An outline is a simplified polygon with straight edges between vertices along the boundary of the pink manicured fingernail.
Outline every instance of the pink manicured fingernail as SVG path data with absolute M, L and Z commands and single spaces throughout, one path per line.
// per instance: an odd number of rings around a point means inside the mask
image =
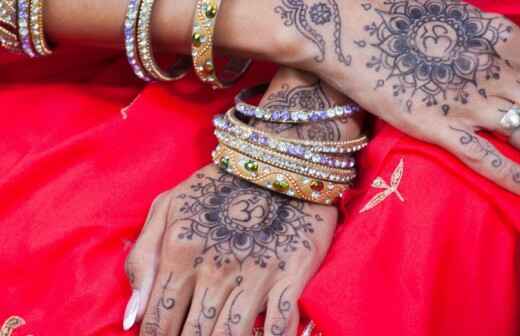
M 139 309 L 140 303 L 140 295 L 138 290 L 133 290 L 132 294 L 128 303 L 125 310 L 123 325 L 123 330 L 127 331 L 131 329 L 135 323 Z

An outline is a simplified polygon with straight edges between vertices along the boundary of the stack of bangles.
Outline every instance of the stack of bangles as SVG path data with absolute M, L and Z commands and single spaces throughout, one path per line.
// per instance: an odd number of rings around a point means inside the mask
M 10 51 L 18 53 L 22 52 L 32 58 L 49 55 L 52 53 L 44 36 L 43 15 L 43 0 L 5 0 L 0 3 L 0 45 Z
M 193 23 L 192 46 L 191 56 L 180 56 L 175 64 L 169 70 L 164 70 L 157 64 L 152 47 L 152 16 L 155 0 L 129 0 L 125 20 L 122 26 L 127 58 L 130 65 L 136 76 L 145 81 L 172 81 L 184 77 L 192 67 L 201 81 L 215 89 L 227 88 L 237 81 L 246 71 L 251 63 L 251 59 L 231 58 L 220 75 L 217 75 L 213 49 L 216 21 L 222 0 L 196 0 Z M 0 0 L 0 46 L 12 52 L 18 53 L 22 52 L 31 58 L 50 55 L 51 51 L 45 37 L 44 24 L 44 0 Z
M 267 110 L 245 103 L 244 99 L 264 91 L 266 85 L 242 91 L 237 97 L 236 105 L 225 114 L 214 119 L 215 131 L 219 144 L 213 153 L 214 163 L 231 174 L 265 188 L 299 199 L 320 204 L 333 204 L 349 188 L 356 177 L 355 160 L 350 155 L 363 149 L 368 143 L 368 138 L 364 135 L 354 140 L 330 142 L 313 141 L 285 138 L 260 131 L 244 122 L 242 118 L 252 118 L 270 122 L 300 124 L 348 117 L 361 108 L 354 104 L 334 107 L 323 111 L 277 111 Z

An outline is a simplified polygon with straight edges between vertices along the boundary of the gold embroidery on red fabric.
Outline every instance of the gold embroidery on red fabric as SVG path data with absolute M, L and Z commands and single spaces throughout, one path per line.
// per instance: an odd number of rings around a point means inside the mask
M 11 336 L 14 330 L 19 327 L 25 324 L 25 322 L 21 317 L 15 316 L 10 316 L 4 323 L 0 330 L 0 336 Z
M 398 165 L 392 174 L 389 186 L 382 177 L 377 177 L 373 182 L 371 187 L 379 189 L 385 189 L 373 197 L 360 211 L 361 214 L 372 209 L 378 205 L 390 196 L 390 195 L 395 194 L 401 202 L 405 202 L 405 200 L 401 194 L 398 189 L 401 182 L 404 171 L 404 161 L 405 160 L 401 159 Z

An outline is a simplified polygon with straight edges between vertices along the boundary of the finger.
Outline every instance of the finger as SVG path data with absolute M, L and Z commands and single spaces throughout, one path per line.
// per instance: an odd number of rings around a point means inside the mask
M 169 331 L 173 325 L 184 319 L 186 313 L 192 296 L 194 284 L 194 278 L 192 274 L 188 275 L 174 270 L 167 271 L 168 267 L 166 267 L 162 264 L 153 289 L 150 301 L 148 302 L 145 314 L 141 326 L 140 335 L 169 335 Z M 177 335 L 177 333 L 172 333 L 171 335 Z
M 148 214 L 143 228 L 137 241 L 125 262 L 125 270 L 132 288 L 132 295 L 126 307 L 123 323 L 123 329 L 128 330 L 136 323 L 134 322 L 141 320 L 150 295 L 157 268 L 160 252 L 160 243 L 166 227 L 166 220 L 169 208 L 169 198 L 167 194 L 161 194 L 153 203 Z
M 509 137 L 512 133 L 512 131 L 504 128 L 501 125 L 501 121 L 507 112 L 512 108 L 514 104 L 510 101 L 504 98 L 497 96 L 488 96 L 486 103 L 480 104 L 481 108 L 476 112 L 476 126 L 485 128 L 486 130 L 499 133 Z
M 507 59 L 520 65 L 520 49 L 516 46 L 520 45 L 520 28 L 514 23 L 508 19 L 499 14 L 495 14 L 495 17 L 497 17 L 501 20 L 500 27 L 504 37 L 503 43 L 498 46 L 498 51 L 500 55 L 503 59 Z
M 519 179 L 520 166 L 507 158 L 494 147 L 491 143 L 464 126 L 449 126 L 448 131 L 439 132 L 439 145 L 447 149 L 456 155 L 467 165 L 481 175 L 486 177 L 506 189 L 516 194 L 520 195 L 520 177 Z
M 218 316 L 222 310 L 230 293 L 234 288 L 231 286 L 220 286 L 217 288 L 214 286 L 216 282 L 211 283 L 213 284 L 197 286 L 192 300 L 191 307 L 183 327 L 182 336 L 205 335 L 210 335 L 215 326 Z M 175 335 L 173 332 L 171 335 Z
M 520 128 L 516 128 L 512 133 L 510 139 L 510 143 L 515 147 L 519 149 L 520 149 Z
M 299 293 L 294 290 L 294 288 L 289 285 L 277 285 L 269 294 L 267 310 L 264 331 L 264 336 L 277 336 L 281 335 L 288 336 L 296 336 L 299 319 L 299 313 L 297 304 Z
M 219 315 L 217 322 L 211 336 L 226 336 L 230 335 L 243 336 L 251 336 L 255 322 L 258 315 L 262 310 L 265 303 L 264 293 L 258 290 L 252 288 L 248 288 L 242 285 L 242 286 L 237 287 L 231 292 L 223 309 Z

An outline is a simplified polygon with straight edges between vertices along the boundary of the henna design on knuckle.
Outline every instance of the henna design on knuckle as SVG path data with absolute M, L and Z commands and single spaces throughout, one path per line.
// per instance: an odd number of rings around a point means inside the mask
M 168 311 L 174 308 L 176 302 L 175 299 L 168 297 L 166 294 L 169 285 L 172 280 L 173 276 L 173 272 L 170 272 L 167 280 L 163 286 L 161 287 L 162 289 L 161 295 L 154 307 L 153 316 L 153 321 L 145 323 L 143 327 L 145 335 L 154 336 L 159 336 L 164 334 L 161 330 L 161 319 L 162 311 Z
M 277 336 L 283 336 L 287 335 L 288 323 L 288 315 L 292 308 L 292 304 L 285 298 L 284 298 L 290 286 L 287 286 L 282 292 L 278 300 L 278 306 L 277 304 L 278 313 L 281 319 L 282 325 L 275 323 L 272 325 L 270 330 L 272 335 Z
M 305 202 L 259 188 L 239 178 L 220 171 L 217 177 L 198 175 L 199 181 L 191 186 L 191 192 L 178 196 L 185 202 L 180 210 L 181 217 L 173 223 L 181 228 L 178 238 L 182 240 L 202 239 L 203 243 L 199 264 L 203 262 L 207 254 L 211 253 L 215 265 L 219 268 L 232 262 L 236 262 L 241 266 L 248 260 L 262 269 L 275 260 L 279 270 L 285 270 L 286 266 L 285 255 L 295 252 L 300 248 L 310 249 L 310 244 L 306 236 L 313 233 L 312 216 L 305 212 Z
M 195 332 L 195 336 L 203 336 L 202 331 L 202 326 L 203 320 L 212 320 L 216 317 L 217 313 L 216 308 L 213 306 L 207 307 L 205 302 L 207 297 L 208 292 L 209 288 L 206 288 L 200 303 L 200 309 L 197 321 L 194 326 Z
M 346 66 L 350 66 L 352 62 L 352 55 L 345 55 L 342 44 L 342 20 L 339 7 L 335 0 L 310 1 L 300 0 L 281 0 L 281 4 L 274 9 L 275 13 L 279 14 L 283 22 L 286 27 L 295 27 L 305 38 L 313 43 L 319 50 L 319 55 L 314 58 L 317 63 L 321 63 L 325 60 L 328 42 L 321 31 L 328 32 L 332 28 L 333 32 L 332 35 L 334 51 L 336 55 L 337 61 Z
M 365 30 L 374 41 L 371 45 L 380 52 L 372 57 L 366 66 L 376 71 L 389 73 L 384 81 L 394 80 L 393 91 L 394 96 L 407 95 L 411 97 L 418 95 L 427 106 L 435 106 L 451 97 L 458 103 L 467 104 L 470 98 L 469 87 L 473 86 L 478 89 L 482 80 L 500 79 L 501 68 L 498 63 L 500 57 L 496 50 L 497 45 L 508 40 L 512 27 L 501 23 L 499 18 L 486 15 L 477 9 L 457 0 L 413 0 L 405 2 L 394 0 L 385 1 L 386 9 L 375 9 L 379 17 L 379 21 L 365 26 Z M 446 115 L 450 105 L 443 105 L 443 111 Z

